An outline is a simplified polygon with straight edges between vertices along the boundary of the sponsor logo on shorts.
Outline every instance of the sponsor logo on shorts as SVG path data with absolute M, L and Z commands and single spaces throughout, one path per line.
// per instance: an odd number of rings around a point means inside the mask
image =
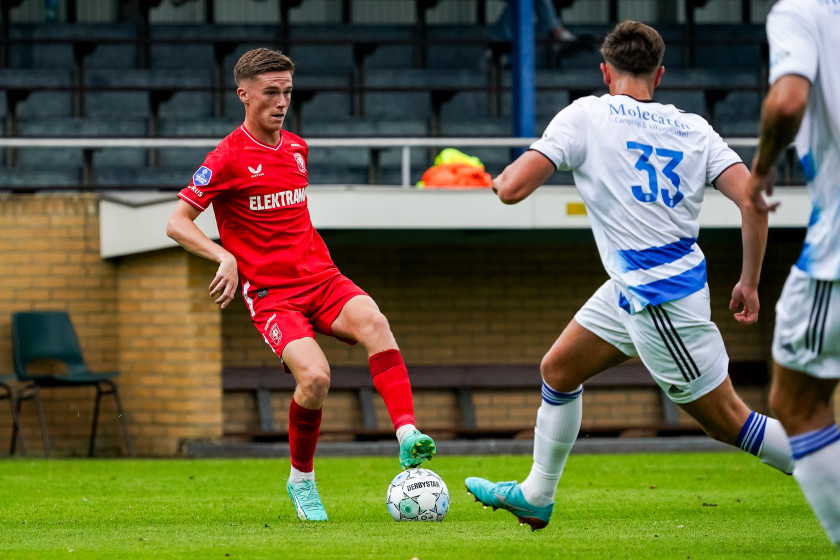
M 193 175 L 193 185 L 201 185 L 203 186 L 208 184 L 212 176 L 212 172 L 209 168 L 205 166 L 201 166 Z
M 673 384 L 669 389 L 668 392 L 669 395 L 675 395 L 682 394 L 685 392 Z

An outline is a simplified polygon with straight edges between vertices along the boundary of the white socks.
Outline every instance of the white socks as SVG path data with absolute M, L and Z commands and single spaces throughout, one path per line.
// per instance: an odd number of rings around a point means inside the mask
M 826 428 L 791 437 L 790 442 L 796 460 L 793 474 L 811 507 L 834 544 L 840 547 L 840 430 L 836 423 Z
M 794 465 L 789 442 L 786 433 L 778 420 L 770 418 L 753 411 L 749 416 L 738 436 L 738 446 L 743 450 L 759 457 L 763 462 L 788 474 L 792 474 Z
M 562 474 L 567 458 L 580 430 L 582 416 L 581 387 L 571 393 L 556 392 L 543 382 L 543 402 L 538 410 L 535 431 L 532 469 L 527 477 L 520 485 L 525 500 L 530 504 L 537 507 L 543 507 L 553 503 L 557 485 Z
M 779 421 L 772 418 L 768 418 L 766 424 L 764 438 L 757 456 L 761 459 L 762 462 L 778 469 L 787 474 L 793 473 L 794 467 L 794 460 L 792 455 L 789 441 L 786 432 Z
M 399 443 L 401 444 L 405 436 L 409 434 L 414 432 L 416 429 L 415 425 L 411 424 L 406 424 L 397 429 L 396 434 Z
M 294 483 L 299 483 L 307 480 L 314 482 L 315 479 L 314 474 L 314 470 L 310 472 L 304 472 L 300 471 L 293 467 L 291 467 L 289 478 L 289 482 Z

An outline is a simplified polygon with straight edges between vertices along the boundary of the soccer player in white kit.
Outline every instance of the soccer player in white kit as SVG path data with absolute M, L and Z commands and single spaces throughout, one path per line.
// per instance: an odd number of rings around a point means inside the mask
M 795 463 L 793 474 L 833 543 L 840 546 L 840 433 L 831 400 L 840 378 L 840 67 L 836 58 L 840 50 L 840 0 L 782 0 L 773 7 L 767 19 L 767 30 L 771 59 L 769 79 L 771 86 L 763 106 L 759 148 L 753 163 L 751 187 L 757 192 L 774 187 L 774 163 L 793 140 L 803 166 L 813 207 L 801 256 L 792 268 L 777 305 L 773 347 L 774 373 L 769 402 L 788 433 Z
M 582 384 L 595 375 L 637 355 L 669 398 L 680 405 L 715 439 L 737 446 L 784 472 L 791 473 L 793 463 L 786 434 L 778 421 L 752 411 L 737 397 L 728 375 L 728 358 L 719 329 L 712 323 L 704 255 L 697 244 L 699 212 L 707 181 L 738 205 L 742 218 L 743 265 L 740 280 L 733 289 L 730 307 L 739 323 L 755 323 L 759 309 L 757 289 L 767 235 L 768 207 L 760 191 L 747 194 L 748 169 L 703 118 L 653 101 L 653 92 L 663 76 L 664 42 L 656 30 L 640 22 L 626 21 L 618 24 L 603 42 L 601 69 L 610 94 L 580 98 L 556 115 L 541 138 L 494 180 L 493 188 L 503 202 L 511 205 L 527 197 L 558 169 L 571 169 L 588 213 L 601 260 L 610 277 L 581 308 L 542 360 L 542 401 L 536 420 L 532 471 L 524 481 L 494 483 L 474 476 L 465 480 L 468 490 L 485 505 L 508 510 L 533 529 L 545 528 L 552 513 L 556 488 L 581 424 Z

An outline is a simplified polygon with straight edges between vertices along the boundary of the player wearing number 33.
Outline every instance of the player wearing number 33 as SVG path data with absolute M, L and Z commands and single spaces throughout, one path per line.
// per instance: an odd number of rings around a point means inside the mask
M 515 204 L 530 195 L 558 169 L 571 170 L 587 211 L 600 256 L 609 278 L 580 309 L 542 360 L 542 402 L 536 418 L 533 467 L 524 482 L 493 483 L 473 476 L 465 481 L 469 491 L 483 504 L 508 510 L 534 529 L 545 527 L 551 516 L 556 488 L 581 424 L 582 384 L 597 374 L 632 357 L 639 357 L 668 397 L 693 416 L 711 437 L 749 452 L 788 474 L 793 466 L 789 443 L 779 422 L 750 410 L 736 395 L 728 375 L 728 358 L 719 329 L 712 322 L 704 256 L 697 242 L 699 213 L 706 183 L 711 183 L 740 208 L 742 219 L 743 262 L 741 276 L 732 293 L 730 306 L 737 321 L 749 325 L 757 320 L 759 308 L 757 289 L 766 242 L 768 206 L 761 194 L 747 196 L 748 169 L 703 118 L 652 100 L 663 74 L 664 41 L 656 30 L 640 22 L 626 21 L 618 24 L 603 42 L 601 71 L 610 94 L 580 98 L 557 114 L 538 141 L 494 179 L 493 190 L 505 204 Z

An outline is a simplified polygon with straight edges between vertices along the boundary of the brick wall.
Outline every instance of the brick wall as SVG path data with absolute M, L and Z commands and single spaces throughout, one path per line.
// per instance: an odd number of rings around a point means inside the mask
M 221 436 L 222 417 L 221 370 L 221 314 L 210 298 L 206 297 L 206 287 L 215 272 L 213 263 L 192 255 L 180 248 L 120 258 L 118 286 L 119 297 L 118 324 L 120 351 L 119 367 L 123 374 L 122 386 L 125 393 L 125 405 L 131 412 L 132 430 L 137 440 L 138 453 L 145 455 L 171 455 L 177 452 L 182 441 L 189 439 L 209 439 Z
M 103 261 L 99 255 L 98 197 L 90 195 L 1 195 L 0 200 L 0 342 L 0 373 L 13 372 L 12 360 L 10 314 L 16 311 L 64 309 L 71 314 L 86 359 L 91 368 L 98 371 L 115 370 L 118 363 L 116 269 L 115 263 Z M 86 454 L 95 391 L 90 388 L 76 389 L 44 389 L 42 394 L 55 455 Z M 119 452 L 120 434 L 109 398 L 103 402 L 99 452 L 109 454 Z M 32 401 L 23 403 L 22 422 L 29 449 L 37 454 L 41 448 L 41 437 Z M 0 445 L 6 445 L 10 431 L 9 412 L 0 409 Z M 40 371 L 54 371 L 53 365 L 42 365 Z
M 576 311 L 606 278 L 590 233 L 558 231 L 529 236 L 516 232 L 437 233 L 402 234 L 398 233 L 360 234 L 327 231 L 322 233 L 339 268 L 372 295 L 388 318 L 408 364 L 537 364 Z M 712 315 L 723 335 L 732 361 L 769 360 L 774 320 L 774 305 L 789 269 L 801 248 L 802 230 L 772 230 L 761 288 L 762 307 L 760 323 L 747 327 L 737 324 L 728 308 L 732 288 L 739 278 L 741 263 L 739 230 L 717 230 L 702 234 L 701 244 L 707 257 L 713 309 Z M 584 427 L 652 424 L 662 417 L 661 394 L 653 389 L 621 392 L 591 389 L 585 392 Z M 224 365 L 279 366 L 278 360 L 253 327 L 243 303 L 238 299 L 223 314 Z M 532 422 L 539 402 L 539 393 L 478 391 L 475 396 L 477 420 L 479 427 L 511 427 Z M 415 391 L 417 420 L 425 428 L 441 428 L 458 419 L 452 394 Z M 365 365 L 365 351 L 324 336 L 318 339 L 332 365 Z M 252 398 L 246 395 L 226 396 L 225 419 L 236 418 L 236 427 L 259 425 Z M 742 397 L 755 409 L 767 413 L 766 391 L 743 388 Z M 288 399 L 280 401 L 275 394 L 275 424 L 279 430 L 287 427 Z M 333 392 L 324 405 L 325 426 L 335 399 L 345 407 L 352 395 Z M 379 426 L 390 425 L 383 405 L 376 399 Z M 351 406 L 344 425 L 362 425 L 358 414 Z M 441 407 L 436 399 L 450 399 L 451 405 Z M 688 425 L 694 422 L 684 414 L 680 420 Z
M 426 242 L 423 232 L 412 235 L 387 232 L 379 234 L 384 243 L 368 236 L 327 231 L 322 233 L 339 268 L 374 298 L 388 318 L 408 364 L 537 363 L 574 314 L 606 278 L 591 236 L 587 232 L 555 231 L 529 237 L 518 232 L 463 235 L 453 234 L 454 240 L 430 232 L 434 242 Z M 768 359 L 772 337 L 775 302 L 792 262 L 797 258 L 802 238 L 801 230 L 772 230 L 761 287 L 762 309 L 759 324 L 745 327 L 735 322 L 728 308 L 732 288 L 738 279 L 741 265 L 740 234 L 737 230 L 717 230 L 702 234 L 700 242 L 707 256 L 713 318 L 722 332 L 732 360 Z M 278 365 L 275 356 L 253 327 L 240 297 L 223 314 L 225 365 Z M 327 338 L 318 338 L 332 364 L 353 365 L 366 363 L 363 350 Z
M 216 265 L 177 248 L 104 261 L 99 256 L 98 198 L 94 195 L 4 195 L 0 197 L 0 324 L 0 373 L 12 371 L 10 314 L 16 310 L 65 309 L 71 313 L 87 360 L 94 371 L 121 370 L 119 384 L 138 452 L 142 455 L 175 455 L 183 439 L 220 437 L 223 426 L 232 431 L 254 429 L 259 423 L 252 397 L 246 394 L 221 395 L 219 374 L 223 365 L 280 365 L 256 331 L 240 298 L 220 312 L 206 293 Z M 589 231 L 519 232 L 326 232 L 322 232 L 339 267 L 373 296 L 388 317 L 408 364 L 536 364 L 574 313 L 605 278 Z M 730 229 L 704 232 L 700 241 L 707 255 L 714 315 L 734 360 L 768 359 L 773 326 L 773 307 L 790 266 L 801 247 L 802 230 L 772 230 L 762 283 L 762 315 L 759 325 L 743 328 L 732 319 L 727 304 L 740 268 L 740 234 Z M 85 455 L 93 400 L 93 390 L 47 390 L 43 391 L 55 455 Z M 657 391 L 620 392 L 588 390 L 585 394 L 584 425 L 643 424 L 662 414 Z M 477 421 L 481 427 L 532 425 L 539 396 L 529 391 L 505 393 L 476 392 Z M 453 394 L 415 391 L 418 423 L 442 431 L 458 419 Z M 324 412 L 325 431 L 362 424 L 354 394 L 338 392 L 330 394 Z M 121 433 L 109 398 L 104 401 L 97 454 L 116 455 L 122 453 Z M 319 336 L 328 359 L 335 365 L 366 364 L 365 350 Z M 40 451 L 40 435 L 31 402 L 23 407 L 24 430 L 33 455 Z M 286 428 L 290 394 L 272 394 L 277 429 Z M 8 445 L 11 421 L 0 405 L 0 448 Z M 743 395 L 751 406 L 766 410 L 765 390 Z M 387 412 L 377 398 L 379 426 L 388 426 Z
M 10 316 L 14 311 L 56 309 L 70 312 L 86 360 L 93 371 L 121 371 L 117 381 L 139 455 L 174 455 L 183 438 L 216 437 L 221 434 L 221 391 L 220 387 L 221 317 L 215 306 L 201 295 L 213 265 L 178 249 L 105 261 L 100 258 L 98 203 L 97 195 L 5 195 L 0 198 L 0 325 L 0 373 L 13 371 Z M 42 390 L 54 456 L 86 455 L 95 391 L 91 388 Z M 96 455 L 120 455 L 124 442 L 111 397 L 103 398 Z M 41 453 L 41 437 L 32 401 L 25 401 L 22 410 L 23 429 L 31 454 Z M 9 413 L 0 411 L 0 446 L 6 447 L 11 430 Z M 54 364 L 38 364 L 38 371 L 61 372 Z

